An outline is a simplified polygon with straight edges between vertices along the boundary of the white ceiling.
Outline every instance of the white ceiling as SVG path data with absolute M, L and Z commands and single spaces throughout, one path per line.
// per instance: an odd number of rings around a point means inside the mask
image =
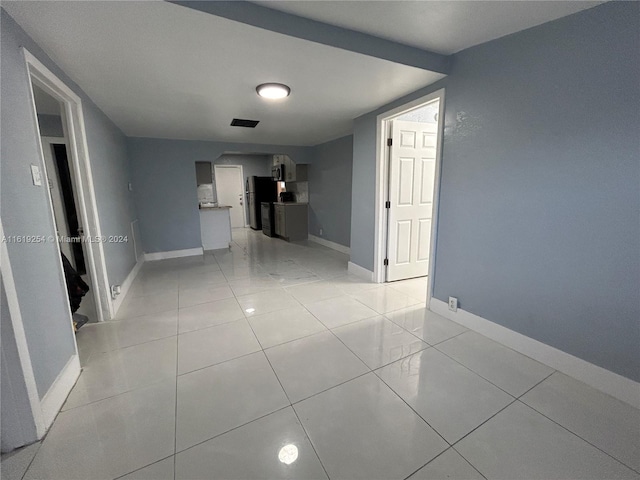
M 301 145 L 313 145 L 350 133 L 353 118 L 440 79 L 443 75 L 287 36 L 165 2 L 155 1 L 3 1 L 2 6 L 53 59 L 128 136 Z M 451 52 L 591 6 L 597 2 L 416 2 L 402 0 L 391 2 L 267 2 L 272 7 L 435 51 Z M 276 81 L 288 84 L 293 92 L 287 100 L 269 103 L 255 95 L 255 87 L 260 83 Z M 233 117 L 261 120 L 254 130 L 228 126 Z
M 513 33 L 604 3 L 604 1 L 572 1 L 549 0 L 540 1 L 514 0 L 487 1 L 479 0 L 466 1 L 450 0 L 443 1 L 427 0 L 417 0 L 332 1 L 267 0 L 252 2 L 274 9 L 337 26 L 365 33 L 408 45 L 442 54 L 452 54 L 467 48 Z

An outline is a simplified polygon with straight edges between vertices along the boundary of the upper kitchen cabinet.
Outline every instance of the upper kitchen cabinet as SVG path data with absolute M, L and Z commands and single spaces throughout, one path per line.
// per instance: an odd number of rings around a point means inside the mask
M 273 166 L 283 165 L 284 167 L 285 182 L 294 182 L 307 181 L 307 165 L 296 164 L 288 155 L 273 155 Z

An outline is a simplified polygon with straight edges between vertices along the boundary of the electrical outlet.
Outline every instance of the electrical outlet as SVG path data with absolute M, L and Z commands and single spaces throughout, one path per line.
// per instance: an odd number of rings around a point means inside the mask
M 458 308 L 458 299 L 455 297 L 451 297 L 450 295 L 448 303 L 449 309 L 450 310 L 456 312 Z
M 323 234 L 323 229 L 320 229 L 319 231 L 319 235 L 322 236 Z

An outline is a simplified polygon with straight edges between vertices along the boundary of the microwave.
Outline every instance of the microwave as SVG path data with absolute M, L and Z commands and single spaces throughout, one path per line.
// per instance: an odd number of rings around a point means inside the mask
M 272 179 L 275 181 L 284 181 L 285 179 L 284 169 L 284 165 L 280 164 L 281 165 L 277 165 L 273 166 L 271 171 L 272 175 Z

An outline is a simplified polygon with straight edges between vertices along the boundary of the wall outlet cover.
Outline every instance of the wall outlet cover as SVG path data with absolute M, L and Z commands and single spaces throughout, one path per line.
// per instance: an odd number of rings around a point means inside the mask
M 449 310 L 456 312 L 458 308 L 458 299 L 455 297 L 451 297 L 450 295 L 448 302 Z

